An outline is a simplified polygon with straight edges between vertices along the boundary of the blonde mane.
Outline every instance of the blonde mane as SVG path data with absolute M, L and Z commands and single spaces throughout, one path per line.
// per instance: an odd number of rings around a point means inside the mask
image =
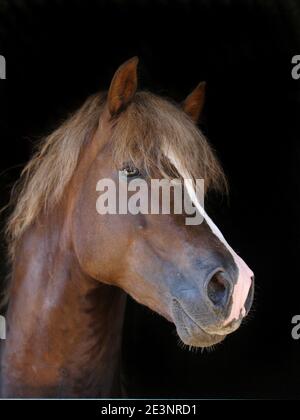
M 97 127 L 101 111 L 104 101 L 104 95 L 92 95 L 82 106 L 57 129 L 51 134 L 40 142 L 35 153 L 23 170 L 19 180 L 14 187 L 11 196 L 11 203 L 13 210 L 9 218 L 6 229 L 10 258 L 14 257 L 15 246 L 25 231 L 35 220 L 42 211 L 48 212 L 54 205 L 58 203 L 76 168 L 82 147 L 93 134 Z
M 164 151 L 170 146 L 180 158 L 182 166 L 187 169 L 193 178 L 204 178 L 206 187 L 221 190 L 226 189 L 226 180 L 221 167 L 215 155 L 207 141 L 201 132 L 180 108 L 166 100 L 148 92 L 138 92 L 129 106 L 115 120 L 112 138 L 113 152 L 115 163 L 119 166 L 129 161 L 151 176 L 179 176 L 175 169 L 166 158 Z M 47 213 L 59 202 L 76 169 L 82 148 L 95 132 L 105 104 L 105 94 L 98 94 L 89 98 L 80 109 L 56 130 L 41 142 L 36 152 L 22 172 L 20 179 L 12 193 L 12 201 L 14 208 L 7 225 L 7 231 L 10 256 L 14 257 L 16 245 L 27 228 L 34 222 L 41 212 Z

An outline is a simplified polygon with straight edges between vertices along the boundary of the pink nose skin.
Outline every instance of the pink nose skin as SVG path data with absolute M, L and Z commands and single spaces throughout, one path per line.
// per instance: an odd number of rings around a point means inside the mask
M 254 275 L 252 271 L 242 259 L 230 248 L 231 253 L 239 271 L 238 280 L 234 287 L 232 295 L 232 305 L 230 313 L 228 317 L 225 321 L 224 326 L 230 323 L 234 320 L 238 320 L 246 315 L 245 305 L 251 286 Z

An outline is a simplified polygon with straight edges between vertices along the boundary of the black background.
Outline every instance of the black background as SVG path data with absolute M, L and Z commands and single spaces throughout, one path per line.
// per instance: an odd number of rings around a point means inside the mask
M 127 310 L 123 348 L 124 378 L 131 397 L 211 397 L 298 398 L 300 394 L 300 342 L 291 339 L 292 316 L 300 313 L 299 238 L 299 140 L 300 82 L 291 78 L 291 58 L 300 52 L 300 2 L 296 0 L 242 0 L 156 1 L 0 0 L 0 53 L 7 59 L 7 80 L 0 80 L 0 120 L 1 206 L 7 203 L 10 189 L 38 139 L 51 131 L 90 94 L 107 88 L 115 69 L 125 60 L 136 54 L 140 57 L 140 87 L 181 101 L 202 79 L 208 82 L 208 94 L 202 127 L 222 161 L 230 183 L 230 200 L 214 197 L 208 204 L 216 221 L 233 247 L 244 257 L 256 274 L 256 298 L 250 319 L 240 330 L 228 338 L 212 352 L 191 352 L 180 347 L 173 326 L 158 316 L 130 300 Z M 1 276 L 5 271 L 5 257 L 2 250 Z

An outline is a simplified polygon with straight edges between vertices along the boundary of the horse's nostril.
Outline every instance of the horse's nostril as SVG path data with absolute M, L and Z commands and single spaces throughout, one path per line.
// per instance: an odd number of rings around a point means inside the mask
M 229 286 L 228 282 L 224 276 L 224 273 L 220 271 L 214 274 L 208 283 L 207 287 L 207 291 L 208 297 L 215 306 L 225 306 L 228 299 L 228 296 Z

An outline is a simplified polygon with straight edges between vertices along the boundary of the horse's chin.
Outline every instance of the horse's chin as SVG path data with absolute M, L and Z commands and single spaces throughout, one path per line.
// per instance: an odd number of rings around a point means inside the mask
M 221 342 L 225 339 L 226 335 L 211 334 L 205 331 L 189 317 L 183 309 L 177 305 L 173 309 L 173 321 L 176 327 L 177 333 L 179 337 L 183 343 L 189 346 L 196 347 L 210 347 L 215 345 Z
M 191 334 L 184 328 L 178 327 L 178 325 L 176 325 L 176 327 L 177 333 L 182 342 L 186 345 L 193 347 L 205 348 L 206 347 L 211 347 L 217 344 L 222 342 L 225 339 L 226 335 L 216 335 L 208 334 L 201 329 L 195 334 L 195 331 Z

